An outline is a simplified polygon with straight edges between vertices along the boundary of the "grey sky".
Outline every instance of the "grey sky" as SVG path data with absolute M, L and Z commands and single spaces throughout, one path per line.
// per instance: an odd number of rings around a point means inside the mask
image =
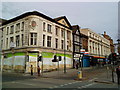
M 10 2 L 12 3 L 7 2 L 3 2 L 2 5 L 2 18 L 7 19 L 9 19 L 17 16 L 25 12 L 32 11 L 36 10 L 52 18 L 58 17 L 61 16 L 66 16 L 72 25 L 78 24 L 81 28 L 89 28 L 96 32 L 97 33 L 103 33 L 105 30 L 114 40 L 115 43 L 118 37 L 118 3 L 116 2 L 62 2 L 44 2 L 46 3 L 40 2 L 21 2 Z

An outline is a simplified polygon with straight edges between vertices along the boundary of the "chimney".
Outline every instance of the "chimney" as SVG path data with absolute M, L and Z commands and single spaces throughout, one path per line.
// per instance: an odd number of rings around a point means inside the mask
M 106 31 L 104 31 L 104 35 L 106 35 Z

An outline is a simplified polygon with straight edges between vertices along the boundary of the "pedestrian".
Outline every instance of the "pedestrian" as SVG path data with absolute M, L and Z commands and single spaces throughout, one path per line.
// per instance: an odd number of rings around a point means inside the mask
M 78 69 L 78 61 L 76 64 L 76 69 Z
M 39 66 L 38 65 L 37 71 L 38 69 L 38 76 L 40 76 L 40 70 L 41 70 Z
M 120 67 L 119 65 L 116 69 L 117 79 L 119 85 L 120 83 Z
M 33 65 L 31 65 L 31 75 L 33 75 Z

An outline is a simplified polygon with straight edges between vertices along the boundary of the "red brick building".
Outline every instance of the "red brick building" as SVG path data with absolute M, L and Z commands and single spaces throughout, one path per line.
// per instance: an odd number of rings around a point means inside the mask
M 115 48 L 113 43 L 113 39 L 110 39 L 112 38 L 108 35 L 107 35 L 105 31 L 104 32 L 103 37 L 109 40 L 110 42 L 110 50 L 111 52 L 115 52 Z

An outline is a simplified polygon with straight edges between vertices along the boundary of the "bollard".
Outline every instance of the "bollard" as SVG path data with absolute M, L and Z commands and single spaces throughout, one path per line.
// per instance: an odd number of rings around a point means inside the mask
M 82 71 L 78 71 L 78 79 L 82 79 Z
M 109 67 L 107 65 L 107 70 L 109 70 Z

